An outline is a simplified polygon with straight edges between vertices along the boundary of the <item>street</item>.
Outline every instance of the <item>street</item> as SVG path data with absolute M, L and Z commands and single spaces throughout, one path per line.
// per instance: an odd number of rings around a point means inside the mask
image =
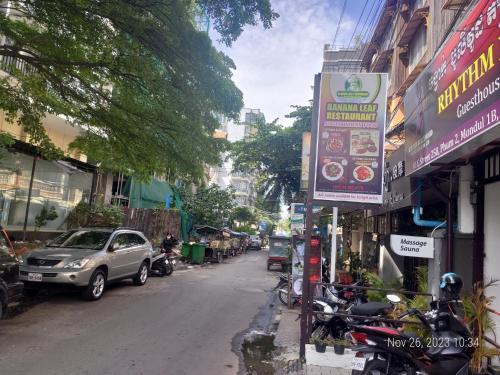
M 272 311 L 266 306 L 272 297 L 270 290 L 275 285 L 276 276 L 266 271 L 267 251 L 257 251 L 229 259 L 224 263 L 174 272 L 172 276 L 163 278 L 150 278 L 144 287 L 133 287 L 128 280 L 109 287 L 103 298 L 96 302 L 83 302 L 77 294 L 66 293 L 53 296 L 46 301 L 11 319 L 3 320 L 0 325 L 0 367 L 4 375 L 101 374 L 237 374 L 242 367 L 238 354 L 241 337 L 250 327 L 260 329 L 257 316 L 262 306 L 261 315 L 271 315 Z

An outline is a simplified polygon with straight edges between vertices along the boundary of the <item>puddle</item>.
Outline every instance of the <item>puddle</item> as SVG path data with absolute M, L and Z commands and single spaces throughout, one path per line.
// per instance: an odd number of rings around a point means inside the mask
M 273 359 L 276 348 L 274 344 L 274 334 L 269 334 L 262 332 L 253 331 L 248 333 L 243 337 L 243 341 L 241 345 L 241 350 L 245 369 L 247 374 L 266 375 L 272 375 L 276 373 L 273 365 Z
M 232 351 L 240 357 L 239 375 L 274 375 L 276 371 L 273 365 L 273 359 L 279 349 L 274 346 L 274 334 L 277 328 L 277 323 L 275 320 L 277 297 L 276 293 L 269 293 L 269 297 L 267 303 L 260 307 L 249 328 L 238 334 L 232 339 Z

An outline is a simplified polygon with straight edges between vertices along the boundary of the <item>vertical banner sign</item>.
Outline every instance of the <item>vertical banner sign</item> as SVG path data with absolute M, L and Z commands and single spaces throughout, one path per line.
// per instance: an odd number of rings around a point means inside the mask
M 303 236 L 294 235 L 292 238 L 292 251 L 293 249 L 292 258 L 292 292 L 294 296 L 301 296 L 302 294 L 303 271 L 304 265 L 304 256 L 305 242 Z
M 408 117 L 405 123 L 406 175 L 411 174 L 438 160 L 448 162 L 469 155 L 482 145 L 491 142 L 499 136 L 490 130 L 500 124 L 500 2 L 496 0 L 479 0 L 461 24 L 457 26 L 442 47 L 406 93 L 404 105 Z
M 301 169 L 301 173 L 300 190 L 308 190 L 309 166 L 310 155 L 311 139 L 311 132 L 303 132 L 302 135 L 302 146 Z
M 322 200 L 382 204 L 383 162 L 384 154 L 383 150 L 386 118 L 387 86 L 387 73 L 322 73 L 321 77 L 316 150 L 314 189 L 313 199 Z
M 295 235 L 302 235 L 304 231 L 304 205 L 302 204 L 296 203 L 292 203 L 291 206 L 291 212 L 290 216 L 291 224 L 291 230 L 292 236 Z

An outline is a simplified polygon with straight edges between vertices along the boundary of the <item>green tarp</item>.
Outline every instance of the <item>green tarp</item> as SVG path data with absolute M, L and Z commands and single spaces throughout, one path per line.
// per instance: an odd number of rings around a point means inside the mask
M 152 208 L 165 207 L 165 203 L 169 194 L 170 200 L 173 198 L 174 194 L 173 190 L 167 182 L 163 182 L 155 179 L 148 183 L 144 182 L 139 182 L 133 178 L 129 178 L 123 190 L 124 194 L 128 196 L 130 201 L 129 208 Z
M 182 208 L 182 204 L 180 196 L 178 192 L 173 190 L 171 186 L 166 182 L 155 179 L 148 183 L 140 182 L 131 177 L 127 181 L 126 185 L 124 187 L 123 194 L 129 197 L 130 204 L 129 205 L 130 208 L 154 208 L 165 207 L 165 203 L 169 201 L 170 207 L 172 202 L 174 207 L 180 211 L 181 226 L 180 230 L 184 243 L 189 240 L 188 234 L 190 230 L 190 220 L 189 216 Z

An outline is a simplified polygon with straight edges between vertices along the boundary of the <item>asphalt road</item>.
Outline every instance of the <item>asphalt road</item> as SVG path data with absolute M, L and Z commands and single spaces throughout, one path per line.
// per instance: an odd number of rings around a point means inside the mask
M 77 294 L 59 294 L 51 297 L 20 315 L 0 322 L 0 375 L 100 374 L 192 375 L 196 374 L 215 375 L 241 373 L 242 364 L 237 352 L 243 333 L 267 320 L 265 314 L 270 315 L 271 288 L 276 284 L 276 276 L 266 271 L 267 251 L 253 252 L 230 259 L 227 263 L 175 272 L 172 276 L 164 278 L 150 278 L 144 287 L 134 287 L 127 281 L 111 286 L 99 302 L 83 302 Z

